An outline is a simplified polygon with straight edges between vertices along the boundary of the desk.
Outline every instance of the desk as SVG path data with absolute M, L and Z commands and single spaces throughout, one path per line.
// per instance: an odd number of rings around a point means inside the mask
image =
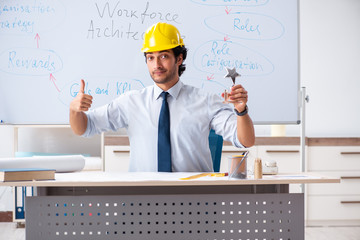
M 288 184 L 333 183 L 339 183 L 340 179 L 304 174 L 295 174 L 272 176 L 266 176 L 260 180 L 249 179 L 241 180 L 228 180 L 227 178 L 205 177 L 189 181 L 178 179 L 197 173 L 125 173 L 82 172 L 78 173 L 56 174 L 56 181 L 10 182 L 0 183 L 0 185 L 15 186 L 37 186 L 36 196 L 26 198 L 26 240 L 39 239 L 153 239 L 159 240 L 190 239 L 208 240 L 232 239 L 236 240 L 255 239 L 267 240 L 272 239 L 304 239 L 304 195 L 300 193 L 288 193 Z

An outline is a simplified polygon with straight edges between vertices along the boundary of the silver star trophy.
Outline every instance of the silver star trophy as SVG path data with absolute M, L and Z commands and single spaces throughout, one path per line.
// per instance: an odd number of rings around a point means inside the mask
M 232 86 L 236 85 L 235 84 L 236 77 L 240 77 L 242 76 L 238 73 L 236 71 L 235 67 L 232 69 L 226 68 L 227 74 L 223 77 L 226 78 L 228 77 L 232 79 L 233 84 Z M 230 100 L 229 92 L 225 89 L 224 94 L 224 103 L 232 103 L 236 101 Z

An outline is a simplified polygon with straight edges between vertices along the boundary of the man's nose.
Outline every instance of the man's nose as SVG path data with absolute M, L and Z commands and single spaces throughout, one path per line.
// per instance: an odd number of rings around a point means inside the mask
M 157 69 L 162 67 L 161 59 L 160 58 L 156 58 L 155 63 L 155 68 Z

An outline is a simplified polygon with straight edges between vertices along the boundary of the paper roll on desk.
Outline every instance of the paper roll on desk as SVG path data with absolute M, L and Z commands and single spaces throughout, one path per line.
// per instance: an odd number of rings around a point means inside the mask
M 19 168 L 42 168 L 55 169 L 56 172 L 69 172 L 80 171 L 84 168 L 85 164 L 85 158 L 81 155 L 65 155 L 63 156 L 38 156 L 18 158 L 0 158 L 0 169 Z

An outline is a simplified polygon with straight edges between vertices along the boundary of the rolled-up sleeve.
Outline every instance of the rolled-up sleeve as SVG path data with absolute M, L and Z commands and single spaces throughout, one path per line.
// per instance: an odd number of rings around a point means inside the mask
M 127 98 L 124 94 L 114 100 L 110 103 L 85 113 L 88 119 L 87 127 L 85 133 L 81 136 L 85 137 L 89 137 L 102 132 L 109 131 L 115 131 L 120 128 L 127 127 L 126 109 L 127 103 L 126 104 Z
M 232 105 L 228 104 L 224 104 L 222 99 L 219 96 L 215 95 L 214 96 L 210 96 L 209 101 L 210 101 L 209 106 L 209 112 L 211 119 L 211 128 L 215 130 L 216 134 L 221 135 L 225 141 L 229 141 L 236 147 L 241 148 L 245 148 L 240 142 L 237 136 L 237 117 L 233 110 Z

